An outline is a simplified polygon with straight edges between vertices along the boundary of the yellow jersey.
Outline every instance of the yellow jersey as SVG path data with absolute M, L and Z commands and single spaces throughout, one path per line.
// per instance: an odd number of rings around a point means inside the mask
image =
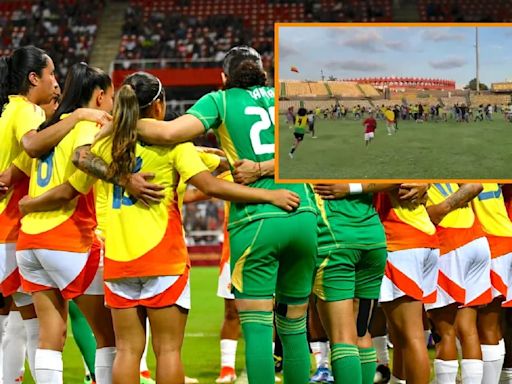
M 0 119 L 0 172 L 5 171 L 23 151 L 21 140 L 26 133 L 32 130 L 37 130 L 40 125 L 45 121 L 45 113 L 40 107 L 32 103 L 22 96 L 16 95 L 11 95 L 8 102 L 5 106 Z M 13 190 L 8 193 L 6 197 L 0 200 L 0 243 L 5 243 L 16 242 L 20 225 L 20 220 L 21 216 L 18 209 L 18 203 L 21 198 L 27 194 L 28 186 L 28 179 L 16 186 Z
M 170 148 L 138 143 L 136 147 L 136 163 L 133 172 L 151 172 L 155 174 L 153 182 L 164 186 L 165 197 L 157 204 L 151 204 L 149 209 L 126 194 L 120 186 L 108 185 L 105 226 L 109 229 L 105 240 L 105 253 L 104 276 L 105 280 L 133 277 L 176 275 L 183 274 L 190 263 L 183 234 L 181 216 L 178 207 L 177 189 L 180 179 L 186 181 L 200 172 L 207 171 L 194 146 L 190 143 L 180 144 Z M 69 181 L 73 187 L 82 193 L 87 193 L 94 182 L 94 178 L 82 172 L 76 172 Z M 103 158 L 108 163 L 112 162 L 112 139 L 107 137 L 92 148 L 92 152 Z
M 73 252 L 88 252 L 92 244 L 96 224 L 94 208 L 94 199 L 92 193 L 74 199 L 58 210 L 42 212 L 35 212 L 27 214 L 21 221 L 21 229 L 17 244 L 17 249 L 49 249 Z M 49 190 L 66 182 L 77 169 L 71 161 L 75 149 L 85 145 L 90 145 L 99 129 L 96 123 L 81 121 L 47 154 L 32 161 L 29 193 L 29 197 L 37 197 Z
M 483 232 L 470 204 L 461 208 L 454 210 L 446 215 L 437 226 L 437 233 L 440 243 L 440 251 L 441 255 L 445 254 L 470 242 L 478 238 L 483 236 Z M 427 206 L 440 204 L 459 189 L 458 183 L 433 183 L 428 191 L 428 197 Z
M 485 234 L 488 239 L 492 257 L 498 257 L 512 252 L 512 222 L 509 218 L 507 212 L 502 191 L 499 185 L 495 183 L 484 183 L 482 192 L 472 201 L 472 205 L 475 212 Z
M 439 243 L 436 234 L 436 229 L 433 223 L 431 222 L 425 207 L 426 206 L 420 205 L 415 208 L 409 208 L 402 205 L 398 197 L 396 192 L 379 192 L 374 198 L 374 202 L 385 230 L 387 247 L 388 251 L 394 251 L 417 248 L 439 248 Z

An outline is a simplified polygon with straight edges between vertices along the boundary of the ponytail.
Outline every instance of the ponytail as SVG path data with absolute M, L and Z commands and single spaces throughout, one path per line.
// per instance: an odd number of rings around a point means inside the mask
M 118 92 L 114 105 L 113 112 L 112 156 L 112 161 L 109 166 L 107 175 L 110 178 L 114 177 L 121 178 L 131 173 L 135 164 L 135 154 L 137 139 L 137 133 L 136 128 L 139 117 L 139 103 L 134 90 L 130 85 L 123 85 Z

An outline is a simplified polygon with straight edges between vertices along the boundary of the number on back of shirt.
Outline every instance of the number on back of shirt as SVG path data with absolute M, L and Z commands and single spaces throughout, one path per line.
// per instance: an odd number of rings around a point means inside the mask
M 274 113 L 275 107 L 269 107 L 268 110 L 261 107 L 255 106 L 249 106 L 245 108 L 244 114 L 250 116 L 258 116 L 259 120 L 252 125 L 250 129 L 250 137 L 253 150 L 256 155 L 266 154 L 275 152 L 275 147 L 274 143 L 264 144 L 261 141 L 261 132 L 270 128 L 274 126 Z

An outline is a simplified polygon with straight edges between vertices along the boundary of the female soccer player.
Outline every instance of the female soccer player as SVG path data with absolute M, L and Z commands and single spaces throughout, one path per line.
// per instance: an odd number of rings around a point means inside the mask
M 430 364 L 424 336 L 423 321 L 423 302 L 434 303 L 436 298 L 439 252 L 436 231 L 421 200 L 417 200 L 414 204 L 399 198 L 397 190 L 385 193 L 378 193 L 376 200 L 376 207 L 385 228 L 387 243 L 388 257 L 379 300 L 388 320 L 388 324 L 395 348 L 394 353 L 393 375 L 396 379 L 405 380 L 409 383 L 427 383 L 430 378 Z M 398 358 L 403 361 L 405 370 L 405 378 L 397 368 Z M 425 196 L 428 185 L 424 184 L 423 191 Z M 409 356 L 416 356 L 412 360 Z
M 62 383 L 62 355 L 67 327 L 67 301 L 72 298 L 82 310 L 95 334 L 97 345 L 95 374 L 98 383 L 111 383 L 111 370 L 115 347 L 110 311 L 105 308 L 101 275 L 99 268 L 100 246 L 95 240 L 94 231 L 96 224 L 94 209 L 94 198 L 92 194 L 82 196 L 61 209 L 30 213 L 23 218 L 17 245 L 17 258 L 25 289 L 31 292 L 41 325 L 39 346 L 36 356 L 36 381 L 43 383 Z M 47 154 L 32 164 L 29 194 L 33 199 L 48 190 L 65 182 L 76 169 L 71 160 L 76 149 L 92 143 L 97 126 L 90 122 L 80 122 Z M 73 66 L 68 73 L 61 104 L 47 126 L 79 107 L 87 107 L 110 112 L 113 104 L 113 87 L 110 77 L 102 71 L 80 63 Z
M 289 153 L 289 157 L 293 159 L 294 153 L 304 138 L 305 130 L 307 128 L 308 124 L 307 110 L 304 108 L 299 108 L 297 115 L 295 118 L 294 139 L 295 137 L 294 143 Z
M 55 79 L 53 62 L 45 52 L 33 46 L 27 46 L 15 50 L 11 56 L 0 58 L 0 104 L 3 108 L 0 118 L 0 155 L 0 180 L 10 188 L 6 196 L 0 200 L 0 260 L 2 273 L 0 277 L 3 294 L 7 299 L 0 316 L 0 335 L 3 334 L 3 326 L 9 310 L 12 295 L 20 309 L 27 332 L 27 351 L 30 367 L 35 377 L 34 358 L 37 345 L 39 327 L 30 297 L 17 292 L 20 286 L 20 282 L 15 252 L 19 229 L 20 215 L 18 209 L 18 202 L 28 191 L 28 179 L 21 172 L 13 176 L 11 164 L 19 156 L 25 153 L 34 157 L 43 155 L 56 145 L 74 126 L 79 120 L 101 121 L 109 116 L 106 112 L 80 108 L 66 118 L 42 131 L 38 131 L 39 126 L 45 121 L 44 111 L 37 105 L 49 103 L 55 95 L 58 85 Z M 10 378 L 3 378 L 7 381 L 12 382 Z
M 250 383 L 267 383 L 275 380 L 272 354 L 273 295 L 276 300 L 277 329 L 283 343 L 284 355 L 283 373 L 288 382 L 307 382 L 309 378 L 309 354 L 306 335 L 306 320 L 305 313 L 310 292 L 316 253 L 316 211 L 310 187 L 304 184 L 293 184 L 279 185 L 270 177 L 265 177 L 266 167 L 261 165 L 261 179 L 250 185 L 270 190 L 284 187 L 297 193 L 301 199 L 300 206 L 290 214 L 269 204 L 254 205 L 235 203 L 231 205 L 228 228 L 230 237 L 232 282 L 246 344 L 246 358 L 248 375 Z M 172 144 L 189 140 L 211 129 L 215 130 L 229 162 L 232 166 L 238 159 L 247 159 L 258 162 L 274 162 L 274 89 L 266 86 L 266 77 L 260 55 L 251 47 L 239 46 L 231 49 L 224 59 L 222 75 L 224 90 L 205 95 L 183 116 L 169 122 L 140 121 L 138 125 L 140 135 L 146 142 Z

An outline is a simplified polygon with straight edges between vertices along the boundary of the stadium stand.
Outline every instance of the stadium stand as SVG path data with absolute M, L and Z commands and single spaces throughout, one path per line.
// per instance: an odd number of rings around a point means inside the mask
M 327 83 L 330 89 L 333 96 L 352 98 L 364 98 L 364 95 L 361 90 L 356 83 L 348 82 L 332 81 L 328 81 Z
M 512 82 L 504 82 L 502 83 L 492 83 L 491 86 L 491 91 L 494 92 L 506 92 L 508 93 L 512 92 Z
M 366 97 L 376 98 L 381 96 L 381 95 L 374 86 L 373 86 L 369 84 L 359 84 L 359 86 L 361 90 Z
M 470 95 L 470 101 L 471 105 L 489 104 L 496 105 L 509 104 L 511 101 L 511 95 L 495 94 L 488 94 L 478 94 L 480 95 L 474 94 Z
M 16 48 L 31 44 L 46 50 L 53 59 L 56 67 L 56 73 L 59 80 L 63 81 L 69 67 L 76 62 L 87 61 L 94 42 L 98 26 L 98 21 L 104 6 L 104 0 L 93 0 L 86 2 L 75 0 L 57 0 L 51 1 L 24 0 L 20 1 L 0 1 L 0 56 L 8 55 Z
M 477 0 L 464 0 L 463 2 L 458 0 L 419 0 L 418 7 L 421 21 L 438 22 L 465 22 L 469 21 L 480 22 L 484 22 L 501 21 L 508 22 L 512 21 L 512 12 L 509 2 L 500 0 L 489 0 L 485 1 Z

